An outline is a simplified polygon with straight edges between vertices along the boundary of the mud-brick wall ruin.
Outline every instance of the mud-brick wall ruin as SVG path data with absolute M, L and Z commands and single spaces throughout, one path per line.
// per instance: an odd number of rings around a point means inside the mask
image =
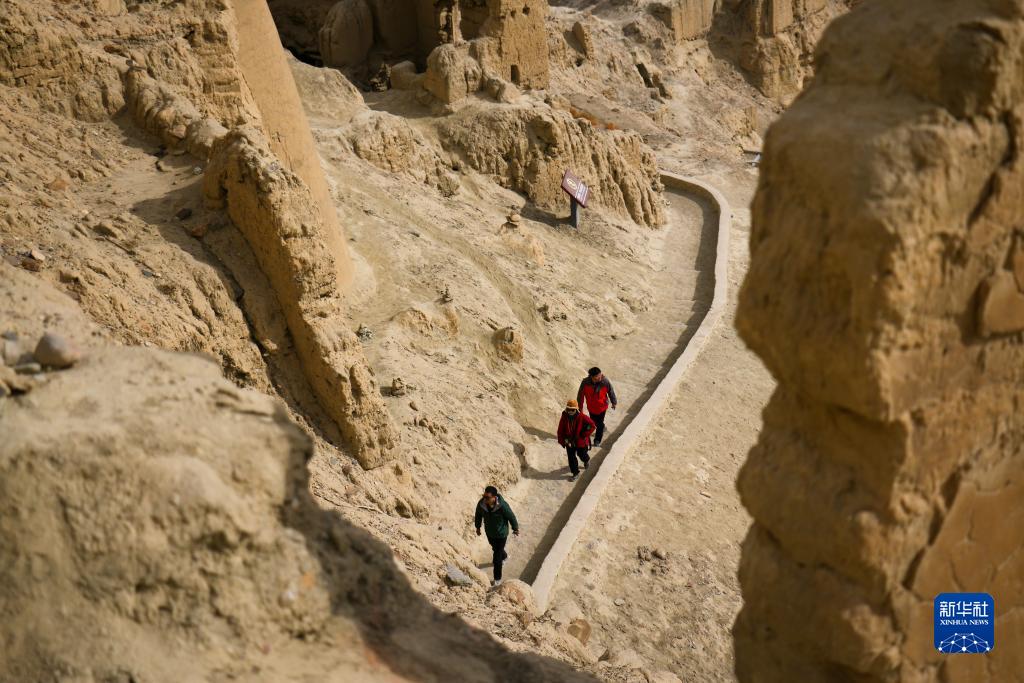
M 820 46 L 814 82 L 769 132 L 753 215 L 751 266 L 740 297 L 737 327 L 778 380 L 759 439 L 741 473 L 738 490 L 755 521 L 744 543 L 739 574 L 745 604 L 735 624 L 736 670 L 742 681 L 1015 681 L 1024 672 L 1024 414 L 1024 163 L 1021 147 L 1024 130 L 1024 5 L 1006 0 L 867 2 L 830 26 Z M 938 592 L 989 591 L 996 601 L 995 649 L 986 656 L 942 656 L 932 647 L 933 601 Z
M 844 11 L 853 0 L 668 0 L 649 4 L 649 11 L 667 26 L 678 44 L 712 34 L 717 42 L 734 43 L 736 59 L 755 85 L 767 96 L 777 98 L 786 97 L 799 91 L 807 74 L 811 54 L 824 26 L 835 16 Z
M 328 66 L 347 70 L 362 80 L 375 78 L 382 67 L 408 61 L 414 62 L 418 71 L 438 69 L 442 61 L 460 68 L 469 59 L 479 63 L 485 77 L 499 78 L 521 87 L 540 88 L 547 86 L 549 77 L 545 23 L 548 6 L 546 0 L 342 0 L 335 2 L 288 0 L 270 0 L 269 4 L 286 46 L 294 52 Z M 445 52 L 458 51 L 458 57 L 431 57 L 439 49 Z

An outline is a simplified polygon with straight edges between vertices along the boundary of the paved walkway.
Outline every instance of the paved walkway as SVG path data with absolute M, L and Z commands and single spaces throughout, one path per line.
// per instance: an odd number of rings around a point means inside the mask
M 705 201 L 668 189 L 669 221 L 659 230 L 661 263 L 652 277 L 653 302 L 650 309 L 638 315 L 636 331 L 609 342 L 598 351 L 598 363 L 613 383 L 620 402 L 617 411 L 609 411 L 605 440 L 601 447 L 594 450 L 590 469 L 575 483 L 568 481 L 569 472 L 564 450 L 558 446 L 551 433 L 533 447 L 530 468 L 525 471 L 519 484 L 504 494 L 524 522 L 522 535 L 509 541 L 509 559 L 505 566 L 505 577 L 532 581 L 543 559 L 601 462 L 603 455 L 613 444 L 623 425 L 636 414 L 680 354 L 700 323 L 711 301 L 714 282 L 716 212 Z M 476 559 L 481 567 L 489 566 L 490 558 L 487 547 L 480 545 Z

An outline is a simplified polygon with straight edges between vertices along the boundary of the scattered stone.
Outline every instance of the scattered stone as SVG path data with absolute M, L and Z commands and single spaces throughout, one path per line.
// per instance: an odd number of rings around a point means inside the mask
M 396 89 L 405 90 L 412 89 L 420 84 L 422 77 L 417 80 L 417 73 L 414 63 L 410 61 L 404 61 L 398 63 L 391 67 L 390 76 L 390 82 L 392 87 Z
M 7 334 L 12 334 L 13 338 L 5 337 L 2 348 L 3 362 L 8 366 L 13 367 L 31 358 L 29 355 L 28 359 L 15 333 L 4 333 Z
M 61 269 L 59 272 L 59 281 L 66 284 L 76 284 L 82 281 L 79 273 L 73 270 Z
M 472 586 L 474 582 L 472 578 L 456 566 L 448 562 L 444 568 L 446 581 L 453 586 L 465 587 Z
M 290 586 L 284 591 L 283 591 L 279 598 L 279 604 L 283 607 L 289 606 L 295 603 L 298 597 L 298 592 L 295 587 Z
M 554 308 L 550 304 L 544 303 L 537 309 L 542 315 L 545 321 L 548 322 L 563 321 L 568 319 L 567 314 L 562 310 Z
M 35 385 L 35 380 L 31 377 L 19 374 L 14 369 L 0 365 L 0 397 L 26 393 L 32 389 Z
M 357 330 L 356 334 L 361 340 L 366 341 L 372 339 L 374 335 L 373 331 L 364 324 L 361 324 Z
M 614 605 L 618 607 L 625 605 L 626 601 L 622 598 L 616 598 L 614 601 Z
M 442 303 L 451 303 L 453 300 L 453 296 L 450 292 L 449 288 L 446 284 L 444 291 L 442 292 L 441 299 Z
M 203 171 L 203 169 L 199 166 L 195 166 L 193 169 L 193 174 L 196 175 L 201 175 Z
M 36 249 L 31 249 L 28 255 L 33 259 L 40 262 L 45 262 L 47 259 L 46 255 L 42 252 Z
M 156 169 L 161 172 L 167 172 L 170 170 L 166 164 L 160 159 L 158 159 L 155 164 Z
M 187 228 L 186 231 L 191 237 L 198 239 L 202 239 L 207 233 L 209 229 L 209 225 L 206 223 L 196 223 Z
M 61 369 L 74 365 L 81 357 L 80 351 L 64 337 L 52 332 L 46 332 L 38 343 L 34 352 L 34 357 L 36 361 L 44 366 Z
M 34 375 L 42 372 L 42 366 L 38 363 L 31 362 L 33 363 L 24 363 L 17 365 L 13 368 L 17 374 L 26 375 Z
M 419 409 L 418 403 L 414 400 L 409 402 L 409 407 L 414 411 L 418 411 Z
M 115 227 L 113 223 L 109 220 L 102 220 L 92 227 L 94 231 L 102 236 L 110 237 L 116 239 L 120 239 L 122 235 L 119 229 Z
M 193 211 L 190 207 L 186 207 L 179 210 L 174 216 L 179 220 L 184 220 L 189 218 L 193 215 Z
M 699 491 L 699 493 L 700 495 L 709 499 L 713 498 L 712 497 L 710 494 L 705 491 Z
M 23 256 L 20 260 L 20 265 L 22 268 L 31 272 L 38 272 L 42 270 L 43 266 L 43 263 L 28 256 Z
M 512 361 L 522 361 L 524 354 L 524 347 L 522 336 L 510 327 L 505 327 L 497 331 L 493 338 L 499 357 L 505 360 Z
M 396 377 L 392 379 L 391 390 L 391 396 L 403 396 L 407 394 L 410 389 L 400 377 Z
M 567 632 L 578 640 L 585 646 L 588 642 L 592 632 L 592 628 L 588 621 L 581 618 L 571 620 L 567 627 Z

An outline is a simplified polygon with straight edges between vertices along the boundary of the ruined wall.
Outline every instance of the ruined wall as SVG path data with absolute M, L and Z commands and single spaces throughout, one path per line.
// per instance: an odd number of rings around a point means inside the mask
M 546 88 L 549 81 L 549 70 L 547 40 L 545 25 L 548 7 L 547 0 L 488 0 L 487 5 L 489 15 L 480 30 L 480 36 L 492 38 L 493 49 L 484 49 L 485 56 L 481 60 L 484 69 L 518 86 L 530 88 Z
M 711 29 L 716 9 L 719 3 L 715 0 L 676 0 L 668 3 L 654 3 L 649 6 L 649 11 L 669 27 L 677 43 L 698 38 L 706 34 Z
M 345 292 L 351 286 L 353 271 L 350 257 L 309 126 L 269 9 L 264 2 L 236 0 L 234 6 L 238 44 L 238 63 L 246 86 L 259 109 L 260 122 L 269 142 L 270 148 L 286 167 L 302 179 L 318 207 L 323 224 L 322 240 L 334 263 L 339 292 Z
M 287 322 L 306 376 L 322 407 L 338 425 L 349 449 L 364 468 L 374 468 L 391 459 L 398 439 L 356 336 L 346 327 L 342 314 L 341 298 L 324 232 L 326 228 L 317 205 L 298 176 L 281 166 L 257 131 L 239 127 L 216 142 L 210 164 L 204 179 L 204 194 L 213 206 L 226 207 L 229 216 L 248 241 L 262 270 L 271 283 Z
M 1022 681 L 1024 629 L 1024 539 L 1019 532 L 1024 515 L 1024 297 L 1019 282 L 1024 163 L 1020 153 L 1024 92 L 1024 15 L 1021 3 L 996 0 L 918 0 L 900 3 L 866 3 L 830 26 L 819 48 L 818 72 L 811 86 L 769 132 L 753 212 L 751 266 L 740 297 L 737 325 L 744 339 L 763 359 L 780 384 L 764 414 L 763 432 L 741 473 L 738 490 L 755 520 L 744 546 L 739 574 L 745 604 L 734 629 L 738 676 L 745 681 Z M 937 592 L 977 590 L 994 594 L 996 606 L 996 648 L 985 656 L 941 656 L 932 646 L 932 605 Z
M 419 68 L 430 68 L 429 62 L 437 49 L 457 50 L 464 54 L 471 53 L 487 76 L 499 78 L 525 88 L 545 88 L 549 81 L 549 63 L 545 23 L 548 7 L 547 0 L 340 0 L 322 17 L 307 10 L 300 15 L 308 21 L 318 22 L 319 53 L 325 65 L 346 70 L 360 82 L 375 77 L 380 63 L 392 64 L 407 59 L 415 61 Z M 294 2 L 278 2 L 271 5 L 279 24 L 288 27 L 297 20 Z M 455 100 L 442 99 L 446 104 Z

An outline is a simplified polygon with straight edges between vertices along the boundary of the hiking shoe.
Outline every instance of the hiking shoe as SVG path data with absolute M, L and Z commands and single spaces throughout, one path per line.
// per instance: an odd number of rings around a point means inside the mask
M 579 477 L 579 473 L 574 473 L 576 474 L 572 474 L 569 480 L 571 482 L 576 482 Z
M 492 580 L 492 584 L 491 582 L 492 587 L 497 587 L 501 585 L 503 580 L 501 579 L 495 579 L 497 580 Z
M 602 441 L 599 439 L 598 439 L 593 442 L 593 446 L 595 447 L 599 447 L 601 445 Z
M 507 551 L 503 551 L 503 561 L 508 559 L 509 556 Z
M 585 469 L 589 469 L 589 460 L 583 462 L 583 468 Z

